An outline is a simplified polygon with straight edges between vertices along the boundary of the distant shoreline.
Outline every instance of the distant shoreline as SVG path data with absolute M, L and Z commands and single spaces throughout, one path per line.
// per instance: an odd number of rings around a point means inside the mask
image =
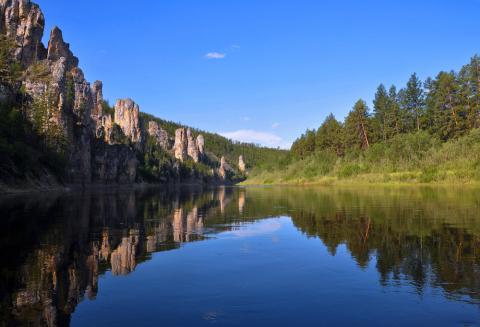
M 402 173 L 380 174 L 363 174 L 349 178 L 340 178 L 332 176 L 328 176 L 312 179 L 296 179 L 288 181 L 284 180 L 263 181 L 258 177 L 247 180 L 237 185 L 244 186 L 328 186 L 408 186 L 480 186 L 480 181 L 456 178 L 452 175 L 443 180 L 423 182 L 418 179 L 422 172 L 404 172 Z M 414 176 L 415 174 L 417 179 L 413 178 L 406 180 L 402 180 L 402 178 Z

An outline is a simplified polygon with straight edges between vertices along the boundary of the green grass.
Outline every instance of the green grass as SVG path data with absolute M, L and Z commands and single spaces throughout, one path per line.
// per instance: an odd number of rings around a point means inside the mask
M 465 136 L 442 143 L 425 132 L 410 134 L 400 135 L 387 142 L 375 144 L 365 151 L 359 154 L 346 154 L 342 159 L 328 153 L 317 153 L 305 159 L 291 162 L 291 163 L 273 170 L 253 169 L 244 184 L 339 184 L 362 183 L 371 184 L 450 183 L 480 183 L 480 129 L 475 129 Z

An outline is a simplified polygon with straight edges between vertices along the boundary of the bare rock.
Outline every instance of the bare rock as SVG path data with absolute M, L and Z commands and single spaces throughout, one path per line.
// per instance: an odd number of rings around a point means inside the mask
M 190 129 L 188 129 L 187 132 L 187 152 L 188 156 L 192 158 L 194 162 L 199 162 L 199 151 L 197 145 L 197 143 L 193 137 L 193 135 Z
M 186 160 L 188 155 L 187 149 L 188 147 L 187 132 L 185 128 L 180 128 L 176 130 L 175 135 L 175 141 L 173 151 L 174 149 L 174 157 L 182 162 Z
M 66 61 L 67 71 L 75 67 L 78 67 L 79 62 L 78 58 L 74 56 L 70 49 L 69 43 L 64 42 L 62 32 L 59 28 L 55 26 L 51 32 L 48 47 L 47 58 L 48 60 L 55 61 L 63 57 Z
M 93 104 L 91 91 L 90 84 L 86 81 L 82 70 L 76 67 L 71 70 L 74 86 L 74 102 L 73 111 L 77 119 L 77 124 L 82 124 L 83 126 L 90 127 L 91 123 L 91 113 L 93 110 Z M 66 62 L 67 67 L 68 69 L 68 63 Z
M 221 157 L 221 158 L 219 170 L 218 170 L 220 177 L 224 180 L 228 179 L 228 176 L 232 169 L 228 164 L 224 156 Z
M 245 173 L 246 169 L 246 164 L 245 164 L 243 155 L 240 155 L 239 158 L 238 167 L 240 172 Z
M 27 67 L 38 60 L 45 59 L 46 51 L 42 41 L 45 23 L 44 17 L 38 5 L 34 4 L 29 0 L 0 0 L 0 15 L 1 21 L 0 28 L 0 32 L 4 34 L 15 41 L 16 45 L 15 56 L 17 60 L 21 62 L 24 67 Z
M 92 107 L 91 116 L 94 128 L 95 132 L 102 126 L 103 108 L 102 104 L 103 102 L 103 83 L 100 81 L 95 81 L 91 88 L 91 92 L 93 105 Z
M 123 100 L 117 100 L 115 107 L 115 115 L 114 119 L 115 123 L 119 125 L 123 131 L 126 136 L 134 143 L 142 143 L 142 136 L 139 117 L 139 107 L 133 100 L 129 99 L 125 99 Z
M 149 121 L 148 131 L 149 135 L 155 139 L 156 144 L 165 150 L 168 150 L 169 142 L 168 133 L 158 125 L 158 123 L 154 121 Z
M 198 135 L 196 141 L 199 154 L 201 161 L 205 156 L 205 141 L 203 135 L 199 134 L 201 135 Z
M 103 139 L 106 143 L 111 144 L 115 144 L 113 136 L 113 129 L 114 125 L 112 117 L 110 114 L 106 114 L 108 115 L 104 115 L 100 118 L 99 125 L 96 131 L 96 138 L 99 139 Z

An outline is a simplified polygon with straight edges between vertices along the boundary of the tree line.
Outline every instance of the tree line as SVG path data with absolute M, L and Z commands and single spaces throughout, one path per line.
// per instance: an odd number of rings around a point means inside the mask
M 412 74 L 405 87 L 399 90 L 393 85 L 388 88 L 381 83 L 378 87 L 373 102 L 373 110 L 370 109 L 365 101 L 361 99 L 357 101 L 343 122 L 336 119 L 333 114 L 328 115 L 320 127 L 316 130 L 308 130 L 293 143 L 291 150 L 292 156 L 297 159 L 303 159 L 319 151 L 333 152 L 338 156 L 342 157 L 347 154 L 360 152 L 367 149 L 376 143 L 385 142 L 399 135 L 422 132 L 426 132 L 432 137 L 444 142 L 467 134 L 470 130 L 480 127 L 480 57 L 475 55 L 470 62 L 462 67 L 459 72 L 452 71 L 448 72 L 442 71 L 434 78 L 428 78 L 424 81 L 420 80 L 416 73 Z

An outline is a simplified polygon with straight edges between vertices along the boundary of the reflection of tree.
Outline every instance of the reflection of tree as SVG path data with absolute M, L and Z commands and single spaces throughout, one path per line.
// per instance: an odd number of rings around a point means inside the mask
M 209 190 L 187 190 L 86 193 L 77 196 L 69 195 L 46 196 L 34 199 L 0 200 L 0 239 L 2 268 L 0 272 L 0 316 L 6 324 L 55 326 L 68 324 L 72 312 L 84 296 L 94 300 L 99 289 L 98 277 L 108 271 L 115 275 L 132 273 L 137 265 L 150 258 L 151 253 L 178 248 L 183 243 L 205 239 L 202 233 L 228 230 L 240 222 L 282 215 L 290 215 L 298 229 L 310 237 L 319 237 L 331 254 L 335 255 L 340 245 L 345 245 L 359 267 L 366 267 L 373 259 L 380 276 L 380 283 L 384 285 L 406 282 L 412 283 L 420 294 L 427 286 L 440 287 L 450 297 L 466 296 L 475 301 L 480 300 L 480 229 L 477 221 L 480 196 L 476 190 L 460 194 L 455 190 L 403 189 L 353 190 L 322 188 L 305 188 L 241 189 L 221 188 Z
M 375 197 L 354 191 L 337 194 L 319 192 L 317 199 L 309 199 L 318 205 L 295 211 L 291 214 L 295 224 L 302 231 L 311 236 L 319 237 L 333 256 L 339 244 L 345 244 L 352 256 L 360 267 L 366 267 L 374 256 L 376 260 L 376 267 L 380 274 L 380 282 L 385 285 L 390 280 L 398 282 L 405 279 L 411 282 L 421 294 L 426 286 L 440 287 L 451 296 L 468 295 L 471 299 L 480 300 L 480 257 L 478 249 L 480 245 L 480 236 L 477 232 L 476 222 L 477 214 L 471 203 L 464 207 L 457 203 L 456 211 L 452 210 L 453 203 L 442 198 L 438 201 L 423 201 L 425 194 L 411 196 L 407 202 L 402 205 L 398 195 L 390 196 L 382 195 L 375 204 Z M 298 207 L 298 201 L 293 201 Z

